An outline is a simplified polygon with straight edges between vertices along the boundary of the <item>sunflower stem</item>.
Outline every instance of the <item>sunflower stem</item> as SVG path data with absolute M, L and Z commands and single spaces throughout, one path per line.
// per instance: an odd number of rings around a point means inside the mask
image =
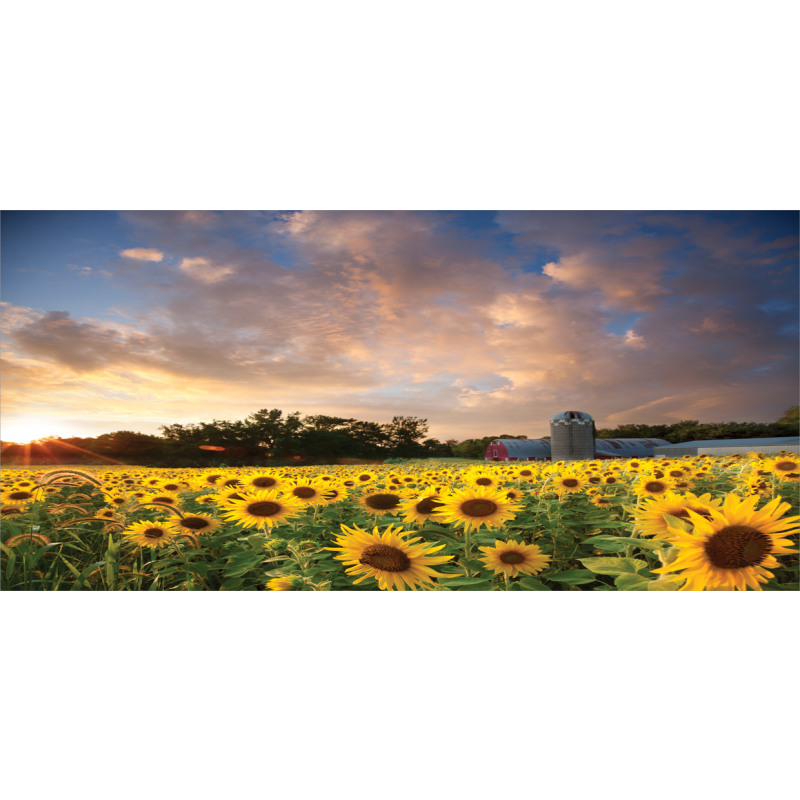
M 465 536 L 465 558 L 464 571 L 466 577 L 471 577 L 470 572 L 468 566 L 466 562 L 470 559 L 471 555 L 471 531 L 468 524 L 465 528 L 464 538 Z

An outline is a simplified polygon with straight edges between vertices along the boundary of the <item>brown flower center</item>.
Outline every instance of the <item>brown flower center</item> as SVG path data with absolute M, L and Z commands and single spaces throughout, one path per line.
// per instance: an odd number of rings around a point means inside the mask
M 399 495 L 391 493 L 382 493 L 378 494 L 370 495 L 364 501 L 366 506 L 375 510 L 388 510 L 397 507 L 401 499 Z
M 513 565 L 522 563 L 527 559 L 523 553 L 516 551 L 509 551 L 507 552 L 503 552 L 500 556 L 500 560 L 504 563 Z
M 171 505 L 174 505 L 176 502 L 174 498 L 169 496 L 155 496 L 151 502 Z M 118 503 L 118 500 L 113 501 Z M 124 500 L 121 501 L 124 502 Z
M 617 482 L 617 479 L 613 477 L 608 477 L 605 479 L 605 483 L 609 485 Z
M 754 528 L 746 526 L 727 526 L 713 534 L 704 545 L 706 554 L 711 563 L 716 567 L 723 569 L 739 569 L 760 564 L 772 549 L 772 541 L 768 535 Z
M 234 478 L 230 478 L 226 480 L 220 485 L 227 487 L 236 487 L 242 484 L 238 479 Z
M 269 487 L 273 486 L 277 484 L 277 480 L 275 478 L 268 476 L 260 476 L 251 480 L 251 485 L 261 488 L 264 487 Z
M 526 470 L 520 470 L 519 475 L 527 477 L 532 476 L 532 471 L 530 470 L 524 469 Z
M 154 527 L 148 529 L 144 531 L 144 536 L 149 539 L 158 539 L 162 538 L 166 535 L 164 529 Z
M 701 516 L 710 520 L 712 517 L 711 513 L 706 509 L 691 507 L 686 507 L 675 511 L 665 512 L 672 516 L 682 519 L 690 520 L 689 512 L 692 511 Z
M 490 478 L 480 477 L 482 478 L 479 478 L 474 482 L 478 485 L 492 485 L 492 481 Z
M 163 485 L 164 489 L 168 491 L 176 491 L 180 489 L 181 488 L 180 484 L 170 483 Z
M 432 497 L 428 497 L 417 503 L 415 507 L 417 513 L 426 515 L 431 513 L 443 504 Z
M 400 572 L 409 568 L 411 564 L 409 559 L 405 553 L 397 548 L 383 544 L 374 544 L 363 549 L 359 563 L 387 572 Z
M 184 517 L 179 523 L 181 527 L 190 529 L 191 530 L 202 530 L 212 525 L 207 520 L 200 517 Z
M 666 490 L 666 485 L 659 481 L 655 480 L 653 481 L 648 481 L 644 486 L 645 491 L 656 493 L 662 492 Z
M 314 488 L 301 486 L 299 487 L 295 487 L 292 491 L 293 495 L 302 499 L 307 499 L 316 496 L 317 492 Z
M 366 474 L 362 474 L 358 476 L 358 480 L 364 482 L 371 480 L 372 475 Z
M 798 462 L 788 461 L 783 461 L 775 464 L 775 469 L 783 471 L 791 472 L 797 470 L 798 466 Z
M 460 505 L 460 510 L 463 515 L 470 517 L 483 517 L 488 516 L 494 513 L 498 510 L 498 506 L 490 500 L 486 499 L 470 499 Z
M 579 480 L 572 478 L 567 478 L 562 480 L 562 486 L 569 488 L 573 488 L 579 486 Z
M 268 501 L 257 501 L 247 505 L 246 512 L 252 516 L 257 517 L 270 517 L 275 515 L 283 509 L 280 504 Z
M 9 499 L 14 500 L 25 500 L 30 498 L 33 496 L 32 493 L 25 491 L 16 491 L 18 492 L 13 492 L 9 494 Z

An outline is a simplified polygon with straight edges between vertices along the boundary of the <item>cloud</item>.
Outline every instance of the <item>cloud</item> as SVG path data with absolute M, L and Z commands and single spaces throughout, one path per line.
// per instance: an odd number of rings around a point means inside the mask
M 151 423 L 242 417 L 263 406 L 387 421 L 397 414 L 427 417 L 434 436 L 462 438 L 505 432 L 544 436 L 552 413 L 575 406 L 592 414 L 600 427 L 621 422 L 661 422 L 684 418 L 775 419 L 797 393 L 796 307 L 773 302 L 792 295 L 794 273 L 785 273 L 791 244 L 784 235 L 771 237 L 740 233 L 732 222 L 706 232 L 693 216 L 620 213 L 501 212 L 491 233 L 464 230 L 455 216 L 426 212 L 303 212 L 220 212 L 199 218 L 185 212 L 126 212 L 124 219 L 147 252 L 174 254 L 178 268 L 123 264 L 109 278 L 147 306 L 130 325 L 48 311 L 5 306 L 4 325 L 13 396 L 28 402 L 43 396 L 71 417 L 103 406 Z M 533 253 L 540 260 L 538 269 L 521 269 Z M 776 263 L 760 263 L 767 253 L 783 254 Z M 725 247 L 726 230 L 743 249 Z
M 164 253 L 159 250 L 152 248 L 146 248 L 141 247 L 123 250 L 119 253 L 122 257 L 136 260 L 140 260 L 152 262 L 161 262 L 164 257 Z
M 217 265 L 206 258 L 202 257 L 184 258 L 179 266 L 180 270 L 195 279 L 207 284 L 212 284 L 217 283 L 234 273 L 234 268 L 229 266 Z

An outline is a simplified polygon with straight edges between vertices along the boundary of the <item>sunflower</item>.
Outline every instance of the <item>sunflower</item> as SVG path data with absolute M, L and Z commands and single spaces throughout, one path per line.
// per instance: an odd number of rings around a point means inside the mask
M 586 484 L 585 480 L 576 474 L 570 473 L 563 473 L 554 477 L 552 482 L 553 490 L 560 495 L 564 494 L 581 492 L 585 488 Z
M 451 492 L 442 497 L 442 506 L 432 512 L 433 518 L 448 523 L 452 522 L 457 525 L 464 525 L 466 530 L 479 529 L 483 524 L 490 528 L 503 526 L 508 520 L 513 519 L 522 506 L 507 499 L 502 490 L 494 489 L 490 487 L 469 487 Z
M 297 516 L 305 510 L 305 506 L 297 499 L 289 495 L 281 495 L 277 491 L 267 490 L 261 490 L 245 494 L 240 499 L 232 500 L 225 505 L 225 515 L 228 520 L 250 527 L 274 526 L 284 522 L 291 517 Z
M 221 523 L 220 521 L 204 514 L 184 514 L 181 518 L 174 520 L 175 526 L 182 532 L 186 532 L 196 534 L 205 534 L 210 533 L 220 527 Z
M 470 484 L 475 486 L 490 487 L 496 487 L 502 482 L 493 475 L 483 471 L 479 472 L 476 472 L 469 476 L 467 479 Z
M 276 490 L 282 488 L 283 480 L 279 475 L 269 472 L 259 472 L 247 475 L 243 477 L 242 485 L 249 490 L 265 490 L 263 489 Z
M 773 493 L 773 489 L 771 483 L 767 481 L 764 477 L 757 474 L 753 474 L 743 479 L 742 486 L 746 494 L 757 495 L 771 497 Z
M 30 491 L 23 488 L 11 487 L 9 490 L 3 491 L 0 495 L 3 504 L 23 507 L 34 501 L 35 497 L 35 491 Z
M 645 500 L 634 513 L 636 524 L 644 536 L 651 536 L 662 540 L 669 539 L 668 523 L 663 515 L 667 515 L 688 521 L 690 511 L 708 519 L 712 518 L 710 509 L 720 507 L 722 503 L 722 498 L 712 499 L 709 492 L 698 497 L 690 492 L 684 495 L 669 491 L 663 495 Z
M 390 525 L 381 534 L 376 526 L 371 533 L 355 526 L 350 528 L 342 524 L 340 529 L 344 532 L 335 538 L 338 546 L 324 549 L 341 552 L 333 557 L 345 563 L 347 575 L 360 576 L 353 583 L 357 584 L 369 578 L 375 578 L 381 590 L 405 590 L 407 584 L 413 591 L 424 584 L 433 585 L 433 577 L 446 577 L 430 567 L 452 560 L 453 556 L 432 555 L 442 549 L 444 545 L 432 546 L 423 542 L 420 537 L 406 539 L 408 532 Z
M 366 470 L 364 470 L 353 476 L 353 481 L 354 479 L 356 485 L 360 484 L 364 484 L 375 481 L 378 478 L 377 473 Z
M 548 566 L 551 556 L 544 554 L 538 545 L 530 545 L 513 540 L 505 541 L 497 540 L 493 547 L 487 546 L 478 549 L 485 554 L 481 559 L 497 575 L 502 574 L 508 577 L 515 577 L 520 574 L 534 575 L 540 572 Z
M 247 496 L 252 493 L 252 491 L 248 492 L 243 489 L 233 488 L 230 487 L 214 495 L 216 504 L 222 506 L 226 506 L 231 502 L 243 500 Z
M 596 506 L 605 508 L 613 505 L 615 500 L 613 496 L 598 494 L 592 497 L 590 502 Z
M 795 456 L 792 455 L 788 456 L 783 456 L 774 459 L 767 463 L 769 471 L 777 477 L 784 480 L 788 479 L 796 481 L 800 478 L 800 460 Z
M 144 521 L 135 523 L 121 532 L 130 541 L 141 547 L 156 548 L 170 543 L 179 533 L 173 522 L 171 520 L 164 522 L 152 522 Z
M 375 489 L 365 492 L 358 500 L 358 504 L 369 513 L 377 515 L 380 514 L 397 514 L 401 509 L 401 504 L 407 496 L 398 491 L 393 491 L 381 489 Z
M 328 504 L 336 503 L 346 499 L 348 495 L 346 487 L 337 483 L 326 483 L 323 490 L 323 496 Z
M 127 493 L 121 492 L 104 492 L 104 500 L 106 504 L 114 506 L 121 506 L 128 502 L 131 498 Z
M 211 486 L 216 486 L 220 480 L 224 477 L 224 474 L 220 472 L 210 472 L 202 474 L 198 480 L 199 484 L 206 487 Z
M 441 499 L 439 495 L 435 493 L 428 493 L 421 496 L 404 500 L 399 505 L 403 521 L 408 524 L 423 524 L 429 519 L 435 510 L 441 506 Z
M 761 585 L 774 576 L 768 569 L 779 566 L 775 554 L 790 554 L 799 552 L 788 548 L 792 543 L 787 537 L 797 533 L 798 516 L 780 519 L 791 507 L 778 496 L 759 510 L 754 510 L 759 498 L 755 496 L 741 498 L 732 493 L 726 496 L 722 508 L 709 508 L 710 519 L 688 510 L 689 519 L 694 526 L 691 532 L 669 526 L 672 546 L 678 550 L 678 556 L 668 564 L 652 571 L 661 574 L 680 571 L 686 580 L 681 590 L 761 590 Z
M 285 576 L 270 579 L 266 584 L 266 588 L 273 591 L 285 591 L 293 589 L 293 578 Z
M 143 504 L 152 503 L 173 507 L 179 507 L 180 501 L 176 494 L 167 492 L 157 492 L 140 499 L 139 502 Z
M 330 502 L 325 498 L 325 493 L 330 487 L 326 484 L 318 481 L 298 479 L 293 481 L 283 487 L 283 491 L 287 494 L 292 496 L 305 506 L 311 506 L 324 505 Z
M 643 476 L 633 484 L 632 488 L 633 492 L 641 496 L 662 497 L 673 489 L 674 481 L 666 479 L 662 472 L 662 477 L 648 476 Z
M 160 491 L 164 491 L 174 493 L 185 491 L 189 488 L 189 484 L 185 482 L 181 482 L 174 480 L 164 480 L 158 488 Z

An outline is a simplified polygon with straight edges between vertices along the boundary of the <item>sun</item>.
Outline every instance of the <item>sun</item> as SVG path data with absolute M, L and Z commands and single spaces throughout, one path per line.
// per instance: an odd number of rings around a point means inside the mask
M 28 444 L 52 437 L 53 433 L 53 424 L 51 420 L 32 417 L 21 417 L 2 422 L 2 440 L 19 444 Z

